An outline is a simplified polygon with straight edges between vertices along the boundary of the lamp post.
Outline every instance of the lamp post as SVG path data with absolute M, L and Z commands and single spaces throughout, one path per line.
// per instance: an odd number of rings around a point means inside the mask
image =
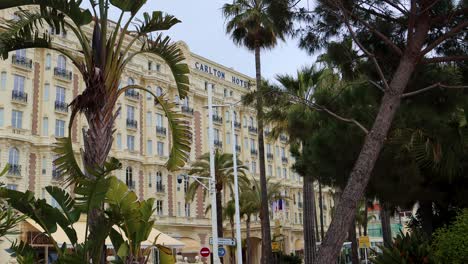
M 220 263 L 218 252 L 218 238 L 217 217 L 216 194 L 216 186 L 215 169 L 214 150 L 215 152 L 214 143 L 213 118 L 212 92 L 213 86 L 211 83 L 208 88 L 208 122 L 209 126 L 208 130 L 209 142 L 210 166 L 210 176 L 211 180 L 209 183 L 209 188 L 211 199 L 211 216 L 212 226 L 213 248 L 213 263 L 216 264 Z

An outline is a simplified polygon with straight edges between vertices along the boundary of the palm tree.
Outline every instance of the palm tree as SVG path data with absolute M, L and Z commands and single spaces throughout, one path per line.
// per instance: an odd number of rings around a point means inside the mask
M 251 185 L 245 183 L 241 188 L 242 191 L 240 196 L 241 212 L 246 218 L 246 263 L 249 264 L 251 263 L 251 256 L 250 252 L 251 247 L 250 242 L 250 227 L 251 219 L 252 215 L 260 214 L 260 219 L 265 218 L 269 218 L 269 215 L 266 216 L 262 215 L 263 211 L 261 209 L 263 205 L 263 200 L 262 198 L 263 192 L 261 188 L 261 184 L 257 180 L 253 178 Z M 282 187 L 280 182 L 274 183 L 269 180 L 272 178 L 267 178 L 267 201 L 269 205 L 271 202 L 276 201 L 280 199 L 284 199 L 281 194 L 281 189 Z
M 229 20 L 226 26 L 226 32 L 231 35 L 232 40 L 237 44 L 245 47 L 254 52 L 255 56 L 256 78 L 256 85 L 257 91 L 261 91 L 261 64 L 260 55 L 261 49 L 269 49 L 276 46 L 278 38 L 284 40 L 285 35 L 290 30 L 291 26 L 290 20 L 292 16 L 290 10 L 290 0 L 278 0 L 274 1 L 264 0 L 236 0 L 231 4 L 225 4 L 222 9 L 224 17 Z M 261 209 L 263 215 L 268 215 L 268 209 L 266 189 L 265 158 L 264 148 L 263 121 L 263 101 L 262 96 L 257 96 L 256 102 L 258 129 L 260 181 L 263 190 L 265 190 L 262 196 L 263 203 Z M 262 231 L 262 263 L 266 264 L 270 263 L 272 254 L 271 247 L 270 223 L 268 217 L 264 217 L 261 221 Z
M 175 170 L 182 166 L 189 155 L 191 132 L 182 115 L 174 111 L 174 104 L 166 102 L 162 96 L 156 96 L 153 92 L 134 84 L 119 89 L 120 79 L 127 64 L 136 56 L 143 54 L 157 55 L 166 62 L 174 76 L 180 98 L 185 98 L 189 89 L 188 66 L 184 62 L 182 51 L 169 38 L 160 33 L 181 22 L 173 16 L 157 11 L 150 13 L 143 12 L 143 20 L 135 19 L 136 15 L 146 2 L 145 0 L 127 0 L 111 1 L 107 0 L 91 1 L 91 9 L 81 9 L 82 0 L 24 0 L 20 1 L 4 0 L 0 2 L 0 10 L 11 8 L 18 8 L 15 18 L 2 24 L 3 31 L 0 35 L 0 54 L 5 60 L 11 51 L 23 49 L 38 48 L 53 50 L 60 53 L 71 61 L 83 78 L 85 85 L 85 90 L 70 103 L 71 113 L 68 137 L 58 141 L 63 146 L 71 148 L 71 129 L 77 114 L 84 114 L 89 127 L 83 136 L 84 140 L 83 159 L 86 177 L 95 178 L 96 171 L 104 171 L 109 152 L 113 142 L 114 122 L 120 111 L 114 109 L 118 98 L 127 91 L 135 89 L 143 90 L 153 95 L 168 117 L 173 139 L 172 150 L 167 164 L 168 170 Z M 65 49 L 52 41 L 51 35 L 66 31 L 73 33 L 80 45 L 77 50 Z M 98 227 L 98 218 L 103 216 L 102 205 L 95 208 L 89 218 L 91 234 Z M 120 14 L 116 23 L 110 21 L 108 15 L 110 5 L 119 10 Z M 64 172 L 67 183 L 77 182 L 78 174 Z M 93 258 L 93 263 L 100 263 L 102 258 L 100 253 Z M 86 33 L 86 27 L 93 27 L 92 35 Z M 130 25 L 135 25 L 135 29 L 130 29 Z
M 233 155 L 228 153 L 222 153 L 217 149 L 214 156 L 215 164 L 215 175 L 216 181 L 215 185 L 216 191 L 216 196 L 218 237 L 223 237 L 222 191 L 228 187 L 233 194 L 234 174 Z M 200 179 L 191 183 L 188 188 L 186 195 L 186 201 L 193 201 L 198 189 L 202 187 L 201 183 L 209 187 L 210 169 L 210 157 L 209 153 L 204 153 L 197 161 L 192 164 L 192 169 L 187 173 L 190 175 L 194 175 L 206 178 L 207 179 Z M 243 162 L 238 161 L 238 167 L 237 167 L 239 179 L 239 184 L 244 184 L 249 183 L 245 173 L 247 168 L 241 164 Z M 203 188 L 205 197 L 208 191 L 206 188 Z
M 228 220 L 230 225 L 231 231 L 231 237 L 234 238 L 235 236 L 235 200 L 230 200 L 228 201 L 223 209 L 223 220 Z M 231 259 L 230 263 L 236 263 L 235 256 L 235 247 L 231 247 L 231 253 L 230 255 Z

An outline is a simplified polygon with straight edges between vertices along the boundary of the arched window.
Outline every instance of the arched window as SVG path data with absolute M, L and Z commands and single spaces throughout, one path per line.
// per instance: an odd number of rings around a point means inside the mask
M 151 94 L 147 92 L 147 100 L 151 100 L 152 99 L 152 95 Z M 147 86 L 147 90 L 151 91 L 152 87 L 151 89 L 151 86 Z
M 57 64 L 57 68 L 65 70 L 67 65 L 65 56 L 61 55 L 58 56 Z
M 135 83 L 134 79 L 130 77 L 129 79 L 128 77 L 127 85 L 134 85 Z
M 126 182 L 127 186 L 129 186 L 131 188 L 135 187 L 134 186 L 133 177 L 133 173 L 132 166 L 131 168 L 130 166 L 126 168 Z
M 8 162 L 9 164 L 14 166 L 19 164 L 19 152 L 17 148 L 13 147 L 9 149 L 9 157 Z
M 234 122 L 237 122 L 237 112 L 235 111 L 233 113 L 234 115 L 233 119 L 234 117 Z
M 157 87 L 156 90 L 156 94 L 158 97 L 162 95 L 163 93 L 163 91 L 161 87 Z
M 46 70 L 49 70 L 51 67 L 51 55 L 52 54 L 48 53 L 47 52 L 45 62 L 45 66 Z
M 254 121 L 253 117 L 250 117 L 249 120 L 249 125 L 250 127 L 254 127 Z

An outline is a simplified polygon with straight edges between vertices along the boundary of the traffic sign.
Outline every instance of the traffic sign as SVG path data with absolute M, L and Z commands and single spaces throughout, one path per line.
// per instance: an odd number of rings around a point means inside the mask
M 200 255 L 203 257 L 208 257 L 210 254 L 210 249 L 207 247 L 203 247 L 200 251 Z
M 359 248 L 370 248 L 370 243 L 369 236 L 363 236 L 359 237 Z
M 278 242 L 272 242 L 272 251 L 275 252 L 279 252 L 280 250 L 280 243 Z
M 235 246 L 236 244 L 236 240 L 233 238 L 218 238 L 218 245 Z M 209 239 L 209 244 L 211 245 L 213 244 L 213 240 L 211 236 Z
M 224 257 L 226 253 L 226 251 L 223 247 L 219 247 L 218 249 L 218 253 L 219 257 Z

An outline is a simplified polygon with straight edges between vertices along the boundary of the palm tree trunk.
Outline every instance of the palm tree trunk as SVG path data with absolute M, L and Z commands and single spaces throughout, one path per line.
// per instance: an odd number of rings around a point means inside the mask
M 351 250 L 352 264 L 359 264 L 358 247 L 358 245 L 356 237 L 356 223 L 355 218 L 352 222 L 352 224 L 349 229 L 348 234 L 348 238 L 351 242 Z
M 342 202 L 339 202 L 333 219 L 329 228 L 326 236 L 320 248 L 316 264 L 327 263 L 333 263 L 337 258 L 342 244 L 346 236 L 346 230 L 351 225 L 352 219 L 355 214 L 359 200 L 361 200 L 380 152 L 383 146 L 396 112 L 400 105 L 401 101 L 401 97 L 415 69 L 418 59 L 414 56 L 421 48 L 424 39 L 427 34 L 427 28 L 424 33 L 416 32 L 414 43 L 417 43 L 416 47 L 409 48 L 402 57 L 399 65 L 389 85 L 390 91 L 385 93 L 381 101 L 380 108 L 372 128 L 367 135 L 360 153 L 352 170 L 347 184 L 340 198 Z M 425 29 L 416 29 L 417 32 Z
M 246 264 L 250 264 L 251 256 L 251 247 L 250 242 L 251 244 L 250 237 L 250 223 L 251 215 L 249 214 L 247 214 L 246 223 Z
M 365 212 L 363 222 L 364 223 L 363 226 L 363 232 L 364 236 L 367 236 L 368 219 L 368 208 L 367 199 L 365 202 Z
M 421 201 L 420 204 L 419 212 L 420 214 L 422 230 L 430 237 L 432 235 L 433 229 L 433 221 L 432 223 L 433 217 L 433 209 L 432 202 L 430 201 Z
M 272 255 L 271 242 L 270 224 L 269 213 L 269 207 L 267 193 L 267 184 L 265 170 L 265 155 L 264 144 L 263 111 L 263 99 L 262 95 L 257 96 L 257 111 L 258 133 L 259 155 L 260 182 L 261 190 L 261 213 L 262 215 L 261 220 L 262 242 L 262 257 L 261 264 L 270 264 Z M 255 49 L 256 82 L 257 91 L 261 92 L 262 88 L 261 70 L 260 53 L 260 47 L 257 45 Z
M 391 247 L 392 243 L 391 225 L 390 222 L 390 211 L 388 207 L 385 203 L 382 203 L 380 214 L 381 218 L 381 222 L 383 239 L 384 245 L 387 247 Z
M 320 179 L 319 179 L 318 183 L 319 187 L 319 204 L 320 222 L 320 228 L 321 240 L 323 241 L 325 235 L 324 234 L 324 228 L 323 205 L 323 200 L 322 187 Z
M 222 209 L 223 211 L 222 204 L 222 196 L 221 189 L 220 191 L 217 187 L 216 196 L 216 201 L 217 211 L 216 209 L 217 219 L 218 237 L 223 237 L 223 224 Z
M 304 264 L 312 264 L 316 257 L 316 249 L 315 226 L 316 226 L 314 214 L 315 212 L 315 194 L 314 189 L 313 178 L 309 176 L 310 177 L 304 177 L 303 186 L 303 191 L 304 209 L 303 220 L 304 224 L 303 228 L 304 236 Z

